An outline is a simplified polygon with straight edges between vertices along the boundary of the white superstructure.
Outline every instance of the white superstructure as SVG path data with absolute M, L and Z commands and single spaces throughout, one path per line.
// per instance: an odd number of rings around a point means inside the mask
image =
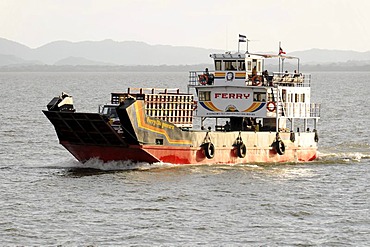
M 312 120 L 314 130 L 320 115 L 320 105 L 311 102 L 311 98 L 310 75 L 300 73 L 299 68 L 299 59 L 295 57 L 280 55 L 257 54 L 243 53 L 227 53 L 223 54 L 211 54 L 210 56 L 214 61 L 215 70 L 211 72 L 207 69 L 204 71 L 194 71 L 190 72 L 189 88 L 195 88 L 198 96 L 196 116 L 201 117 L 203 120 L 207 118 L 230 118 L 230 121 L 232 130 L 245 130 L 243 123 L 247 118 L 253 120 L 254 122 L 261 121 L 264 127 L 262 130 L 275 131 L 293 130 L 296 121 L 303 121 L 303 127 L 305 131 L 308 127 L 308 120 Z M 284 63 L 286 60 L 298 62 L 293 72 L 284 71 Z M 268 67 L 275 67 L 271 61 L 278 62 L 278 72 L 274 72 L 268 71 Z

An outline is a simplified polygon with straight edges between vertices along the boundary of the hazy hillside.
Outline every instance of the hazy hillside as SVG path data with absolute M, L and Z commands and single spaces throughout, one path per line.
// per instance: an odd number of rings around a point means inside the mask
M 102 62 L 94 61 L 81 57 L 67 57 L 69 58 L 62 59 L 53 64 L 59 66 L 71 65 L 74 66 L 80 65 L 93 66 L 110 66 L 116 65 L 111 63 L 106 63 Z
M 38 61 L 32 60 L 25 60 L 19 57 L 12 55 L 6 55 L 0 54 L 0 66 L 15 66 L 34 65 L 39 65 L 44 63 Z
M 183 65 L 206 64 L 213 63 L 208 54 L 216 52 L 221 53 L 225 52 L 220 50 L 191 47 L 163 45 L 150 45 L 143 42 L 129 41 L 116 42 L 112 40 L 76 42 L 62 41 L 55 41 L 34 49 L 32 49 L 24 45 L 6 39 L 0 38 L 0 66 L 5 66 L 41 64 L 51 65 L 70 66 L 82 65 L 83 66 L 94 66 L 98 65 L 107 66 L 124 66 L 147 65 Z M 298 56 L 302 65 L 312 65 L 321 64 L 325 65 L 335 63 L 346 63 L 350 62 L 351 66 L 361 66 L 370 62 L 370 52 L 363 52 L 332 50 L 314 49 L 309 50 L 292 52 L 287 55 Z
M 362 52 L 337 50 L 314 49 L 303 51 L 297 51 L 288 54 L 290 55 L 299 57 L 302 63 L 308 64 L 329 63 L 335 63 L 353 61 L 363 61 L 370 60 L 370 51 L 366 52 Z
M 18 64 L 22 64 L 26 61 L 25 60 L 13 55 L 6 55 L 0 54 L 0 66 L 13 65 Z
M 0 38 L 0 54 L 5 55 L 11 55 L 16 56 L 23 59 L 28 59 L 30 56 L 31 51 L 32 53 L 32 49 L 26 46 L 16 42 L 2 38 Z
M 52 42 L 40 47 L 33 49 L 15 42 L 0 38 L 0 54 L 7 55 L 12 55 L 25 60 L 38 60 L 46 64 L 51 65 L 57 63 L 61 60 L 72 57 L 77 57 L 103 64 L 132 65 L 159 65 L 166 64 L 171 65 L 209 63 L 210 61 L 209 54 L 213 52 L 223 52 L 212 49 L 207 49 L 192 47 L 180 47 L 165 45 L 151 45 L 141 42 L 131 41 L 117 42 L 112 40 L 96 41 L 73 42 L 65 41 L 58 41 Z M 6 64 L 6 59 L 0 58 L 0 64 Z
M 171 65 L 186 64 L 193 64 L 209 62 L 209 53 L 213 52 L 214 50 L 190 47 L 182 47 L 155 45 L 149 45 L 145 43 L 132 41 L 117 42 L 110 40 L 108 40 L 94 42 L 92 41 L 79 42 L 75 43 L 64 41 L 53 42 L 34 50 L 34 58 L 41 60 L 48 64 L 53 64 L 59 60 L 69 56 L 82 57 L 90 60 L 121 65 L 156 65 L 167 64 Z

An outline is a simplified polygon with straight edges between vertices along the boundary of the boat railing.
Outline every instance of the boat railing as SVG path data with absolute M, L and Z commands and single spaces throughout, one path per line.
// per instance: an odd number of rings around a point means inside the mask
M 296 103 L 289 102 L 285 102 L 284 104 L 283 102 L 284 113 L 284 117 L 291 118 L 319 118 L 320 116 L 320 104 L 314 103 L 310 103 L 294 102 Z
M 178 127 L 187 128 L 191 128 L 193 125 L 193 116 L 195 104 L 193 94 L 188 94 L 180 93 L 178 89 L 143 88 L 130 88 L 124 93 L 111 93 L 111 103 L 115 106 L 119 104 L 128 98 L 133 97 L 139 100 L 143 100 L 144 105 L 144 109 L 146 116 L 153 117 L 162 120 L 167 121 L 172 123 Z
M 145 111 L 146 115 L 152 117 L 170 122 L 174 124 L 178 127 L 190 128 L 193 126 L 194 100 L 193 95 L 183 94 L 184 95 L 168 94 L 145 94 Z
M 273 72 L 273 74 L 269 76 L 268 81 L 273 82 L 269 85 L 279 86 L 304 87 L 310 87 L 311 78 L 310 74 L 295 73 Z M 208 85 L 207 81 L 202 81 L 204 75 L 207 75 L 207 71 L 189 71 L 189 78 L 188 87 L 192 87 L 200 85 Z M 215 71 L 208 71 L 208 75 L 209 75 L 215 75 Z M 208 81 L 211 78 L 207 78 Z
M 311 106 L 310 113 L 310 117 L 315 118 L 316 118 L 320 117 L 321 105 L 322 104 L 316 103 L 311 103 L 310 108 Z
M 311 74 L 293 73 L 274 72 L 273 74 L 272 81 L 274 85 L 288 86 L 305 87 L 310 87 L 311 78 Z
M 205 71 L 189 71 L 189 78 L 188 87 L 192 87 L 200 85 L 204 85 L 207 83 L 202 83 L 201 80 L 201 76 L 207 75 L 207 72 Z M 208 75 L 214 75 L 214 71 L 208 71 Z
M 111 93 L 111 104 L 118 104 L 123 101 L 128 97 L 133 96 L 143 98 L 143 95 L 152 94 L 175 94 L 180 95 L 180 91 L 179 88 L 128 88 L 126 93 Z
M 127 91 L 128 94 L 178 94 L 180 93 L 180 89 L 178 88 L 128 88 Z

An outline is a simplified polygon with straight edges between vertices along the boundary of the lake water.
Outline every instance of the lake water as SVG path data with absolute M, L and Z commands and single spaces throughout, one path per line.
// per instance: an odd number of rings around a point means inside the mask
M 79 163 L 59 144 L 53 127 L 41 111 L 52 98 L 65 91 L 73 95 L 76 109 L 80 111 L 96 112 L 99 104 L 109 102 L 111 92 L 125 91 L 127 87 L 153 87 L 186 89 L 188 74 L 181 72 L 112 73 L 108 72 L 97 73 L 85 72 L 24 73 L 2 72 L 0 76 L 1 123 L 0 128 L 0 246 L 192 246 L 196 245 L 217 246 L 370 246 L 370 133 L 369 129 L 370 117 L 370 72 L 328 72 L 312 73 L 312 102 L 322 103 L 321 118 L 319 122 L 319 160 L 309 163 L 266 165 L 249 164 L 233 166 L 193 166 L 179 167 L 166 164 L 153 166 L 145 164 L 143 170 L 130 170 L 132 164 L 125 162 L 112 162 L 104 166 L 98 161 L 91 161 L 85 166 Z

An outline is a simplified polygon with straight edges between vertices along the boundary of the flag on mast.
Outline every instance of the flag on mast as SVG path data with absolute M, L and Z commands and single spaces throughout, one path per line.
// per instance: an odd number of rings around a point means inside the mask
M 246 42 L 246 36 L 241 34 L 239 34 L 239 42 Z
M 281 47 L 279 47 L 279 55 L 284 54 L 286 54 L 286 51 L 285 53 Z

